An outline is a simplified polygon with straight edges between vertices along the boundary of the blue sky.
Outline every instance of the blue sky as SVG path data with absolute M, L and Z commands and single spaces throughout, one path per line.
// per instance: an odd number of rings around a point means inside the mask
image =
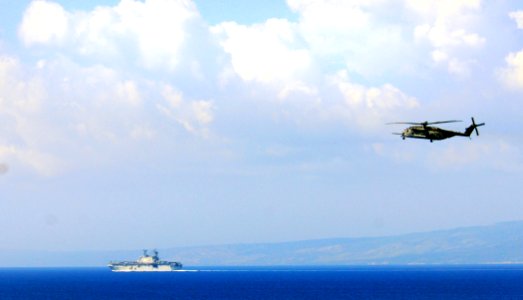
M 270 242 L 323 238 L 387 235 L 523 219 L 521 183 L 523 176 L 522 136 L 523 94 L 523 7 L 515 1 L 446 0 L 442 1 L 276 0 L 262 2 L 165 0 L 79 1 L 0 1 L 0 226 L 0 245 L 6 249 L 66 250 L 89 249 L 127 249 L 233 243 Z M 444 127 L 460 131 L 467 127 L 471 116 L 488 124 L 480 129 L 480 137 L 450 139 L 432 143 L 421 140 L 402 140 L 390 133 L 401 131 L 403 127 L 383 125 L 388 122 L 460 119 L 464 121 Z

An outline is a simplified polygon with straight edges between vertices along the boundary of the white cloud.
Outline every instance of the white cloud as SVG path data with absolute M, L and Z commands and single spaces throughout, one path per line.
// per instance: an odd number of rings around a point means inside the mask
M 143 140 L 163 140 L 174 132 L 185 131 L 200 137 L 207 137 L 210 133 L 209 128 L 214 120 L 213 105 L 211 101 L 187 101 L 171 86 L 162 90 L 163 85 L 150 80 L 126 78 L 116 70 L 98 65 L 87 67 L 82 67 L 64 58 L 53 60 L 41 60 L 34 66 L 24 66 L 15 58 L 0 55 L 0 119 L 2 123 L 0 131 L 1 162 L 17 168 L 21 166 L 42 175 L 50 176 L 84 164 L 94 165 L 117 159 L 119 151 L 126 150 L 132 145 L 139 149 Z M 157 105 L 164 105 L 169 114 L 167 119 L 156 109 Z M 165 129 L 165 123 L 169 123 L 173 118 L 181 127 Z
M 486 39 L 474 30 L 476 19 L 481 10 L 481 0 L 444 0 L 440 1 L 434 0 L 421 1 L 413 0 L 384 1 L 334 0 L 287 0 L 288 6 L 300 16 L 297 25 L 300 34 L 307 43 L 312 54 L 331 64 L 345 64 L 349 71 L 370 78 L 390 72 L 410 72 L 413 61 L 419 58 L 426 43 L 431 47 L 428 58 L 433 58 L 434 64 L 445 66 L 451 74 L 466 75 L 474 64 L 469 51 L 480 48 L 486 43 Z M 435 52 L 441 55 L 434 56 Z
M 516 53 L 510 53 L 505 59 L 507 65 L 505 68 L 498 70 L 498 77 L 507 87 L 517 89 L 523 89 L 523 50 Z
M 283 100 L 289 97 L 291 94 L 298 93 L 309 96 L 314 96 L 318 94 L 318 92 L 317 88 L 316 88 L 309 86 L 303 82 L 299 81 L 294 81 L 286 84 L 281 90 L 278 94 L 278 98 Z
M 57 156 L 52 155 L 39 146 L 55 138 L 54 131 L 44 123 L 40 122 L 40 118 L 45 102 L 48 98 L 42 79 L 35 76 L 25 78 L 23 68 L 17 60 L 11 57 L 0 56 L 0 118 L 7 121 L 0 129 L 0 160 L 5 161 L 10 165 L 17 163 L 26 166 L 40 174 L 48 176 L 60 172 L 64 167 L 63 161 Z
M 426 39 L 437 49 L 442 49 L 459 46 L 477 47 L 482 46 L 485 42 L 485 38 L 482 37 L 475 33 L 469 33 L 463 29 L 455 29 L 449 28 L 449 24 L 443 21 L 437 21 L 433 26 L 426 24 L 417 26 L 415 29 L 414 34 L 417 39 Z
M 311 61 L 308 51 L 300 44 L 293 25 L 288 21 L 280 19 L 269 19 L 265 23 L 248 26 L 242 25 L 232 22 L 228 22 L 217 25 L 212 30 L 221 40 L 224 51 L 230 55 L 232 67 L 237 74 L 245 81 L 257 81 L 266 83 L 289 80 L 303 72 L 309 68 Z
M 213 105 L 211 101 L 200 100 L 194 101 L 187 101 L 183 99 L 183 94 L 170 85 L 164 85 L 162 89 L 162 96 L 165 102 L 157 104 L 157 109 L 164 115 L 180 124 L 187 131 L 205 138 L 210 134 L 208 126 L 212 123 L 214 118 L 213 111 Z
M 306 42 L 312 54 L 328 65 L 334 65 L 335 69 L 345 66 L 351 71 L 367 77 L 372 77 L 396 70 L 403 70 L 406 58 L 411 57 L 412 48 L 408 47 L 408 42 L 404 39 L 400 22 L 389 17 L 396 15 L 398 8 L 392 6 L 390 2 L 384 1 L 363 1 L 323 0 L 310 1 L 306 0 L 288 0 L 287 2 L 290 8 L 300 15 L 296 26 L 300 34 Z
M 141 102 L 141 97 L 135 82 L 129 80 L 118 83 L 116 87 L 116 93 L 118 96 L 118 98 L 122 99 L 130 105 L 133 106 L 138 106 Z
M 477 10 L 481 8 L 481 0 L 428 0 L 424 1 L 414 0 L 405 0 L 406 6 L 415 11 L 419 14 L 426 17 L 439 18 L 443 18 L 457 17 L 462 16 L 464 12 L 471 10 Z
M 36 0 L 31 3 L 25 12 L 22 23 L 19 29 L 19 33 L 22 40 L 26 45 L 41 44 L 50 44 L 61 43 L 66 36 L 68 29 L 69 15 L 59 4 L 43 0 Z
M 510 12 L 509 15 L 510 18 L 516 21 L 518 29 L 523 29 L 523 11 L 512 11 L 514 12 Z
M 447 61 L 449 58 L 447 53 L 441 50 L 433 50 L 431 54 L 432 60 L 436 62 L 437 63 Z
M 416 25 L 413 32 L 415 39 L 419 42 L 427 41 L 433 49 L 431 52 L 433 61 L 437 64 L 445 65 L 450 74 L 464 75 L 468 74 L 470 67 L 475 62 L 470 57 L 470 50 L 482 47 L 486 42 L 486 38 L 477 33 L 470 31 L 474 23 L 474 18 L 481 10 L 481 0 L 466 0 L 454 1 L 450 0 L 436 1 L 431 0 L 427 1 L 405 0 L 406 7 L 417 14 L 420 19 L 421 24 Z M 461 58 L 463 50 L 468 58 Z
M 288 0 L 287 3 L 292 10 L 300 14 L 302 25 L 306 27 L 306 31 L 311 31 L 313 24 L 317 24 L 316 30 L 320 32 L 330 31 L 339 32 L 363 29 L 369 26 L 371 16 L 363 10 L 361 6 L 372 5 L 372 1 L 357 1 L 329 0 L 321 1 L 299 0 Z
M 513 52 L 508 54 L 505 58 L 506 66 L 496 71 L 500 81 L 508 87 L 512 89 L 523 89 L 523 50 L 515 53 Z M 523 29 L 523 11 L 514 11 L 509 13 L 509 17 L 515 20 L 519 29 Z
M 64 76 L 59 79 L 61 84 L 55 87 L 54 92 L 64 93 L 66 98 L 63 101 L 68 103 L 77 107 L 94 107 L 108 110 L 117 109 L 121 111 L 129 111 L 139 109 L 143 102 L 141 91 L 137 80 L 125 79 L 117 70 L 101 65 L 95 65 L 87 67 L 81 67 L 70 61 L 64 60 L 57 60 L 47 63 L 47 68 L 40 71 L 43 73 L 50 72 L 57 76 Z
M 407 95 L 396 87 L 390 84 L 385 84 L 380 87 L 367 87 L 350 81 L 345 71 L 339 73 L 331 79 L 332 84 L 340 91 L 343 96 L 348 117 L 359 125 L 365 128 L 370 128 L 381 127 L 388 120 L 399 112 L 403 112 L 419 107 L 419 102 L 413 97 Z
M 212 107 L 209 101 L 189 101 L 184 99 L 182 93 L 172 85 L 160 83 L 152 80 L 134 79 L 125 79 L 118 71 L 102 66 L 97 66 L 86 68 L 76 66 L 68 67 L 59 64 L 56 68 L 72 68 L 69 72 L 70 78 L 64 83 L 58 92 L 64 94 L 69 111 L 73 115 L 65 117 L 71 122 L 76 123 L 75 129 L 85 137 L 91 137 L 97 140 L 114 143 L 122 143 L 129 137 L 136 139 L 151 139 L 169 134 L 158 129 L 151 125 L 152 121 L 158 122 L 158 107 L 163 115 L 173 119 L 182 124 L 184 129 L 194 134 L 200 135 L 207 131 L 213 120 Z
M 364 10 L 384 1 L 294 1 L 287 2 L 291 8 L 301 15 L 297 23 L 279 19 L 271 19 L 264 23 L 246 26 L 231 22 L 219 24 L 213 28 L 213 32 L 220 38 L 222 47 L 231 57 L 231 69 L 244 81 L 253 81 L 268 85 L 267 87 L 254 85 L 252 87 L 258 89 L 266 89 L 270 94 L 276 85 L 276 98 L 283 101 L 265 105 L 278 105 L 279 117 L 292 120 L 297 124 L 317 122 L 341 122 L 367 129 L 381 126 L 384 116 L 388 113 L 418 107 L 417 100 L 404 94 L 397 88 L 390 84 L 386 84 L 381 87 L 367 87 L 348 80 L 347 72 L 333 80 L 329 79 L 325 82 L 325 75 L 316 73 L 323 70 L 315 64 L 322 64 L 331 60 L 331 56 L 344 58 L 337 69 L 346 65 L 349 71 L 364 74 L 380 73 L 385 69 L 401 69 L 402 61 L 409 58 L 408 50 L 402 51 L 405 47 L 398 27 L 380 24 L 376 26 L 370 21 L 374 16 Z M 313 84 L 309 78 L 320 79 Z M 274 98 L 264 94 L 265 100 Z M 355 15 L 351 19 L 346 15 Z M 339 92 L 344 95 L 340 99 Z M 354 98 L 355 94 L 363 94 Z
M 171 108 L 176 108 L 180 107 L 183 101 L 182 97 L 183 97 L 182 93 L 171 86 L 166 84 L 163 88 L 161 93 L 163 97 Z
M 114 58 L 138 55 L 142 65 L 148 68 L 165 68 L 172 70 L 176 68 L 180 62 L 181 49 L 187 39 L 187 33 L 186 26 L 192 21 L 199 19 L 199 15 L 193 2 L 188 0 L 147 0 L 143 1 L 123 0 L 117 5 L 113 7 L 100 6 L 89 12 L 67 12 L 57 3 L 39 0 L 35 0 L 26 11 L 20 30 L 20 36 L 26 45 L 40 44 L 49 45 L 58 43 L 70 45 L 76 53 L 87 56 L 98 56 Z
M 178 63 L 180 49 L 186 37 L 185 24 L 192 19 L 198 16 L 196 9 L 193 2 L 188 0 L 180 0 L 176 1 L 168 0 L 147 0 L 144 2 L 129 0 L 125 0 L 113 9 L 117 16 L 118 20 L 117 24 L 110 24 L 104 28 L 106 30 L 115 25 L 136 38 L 139 50 L 141 52 L 145 65 L 152 67 L 156 67 L 166 64 L 171 67 L 175 67 Z
M 200 124 L 204 126 L 209 125 L 213 120 L 213 112 L 212 114 L 213 107 L 212 103 L 210 101 L 206 101 L 200 100 L 201 101 L 196 101 L 192 103 L 191 104 L 191 109 L 194 114 L 196 121 Z
M 30 78 L 30 80 L 21 80 L 23 71 L 22 67 L 16 58 L 5 56 L 0 56 L 0 112 L 4 111 L 12 114 L 25 113 L 31 113 L 39 110 L 45 97 L 45 90 L 42 81 L 37 78 Z

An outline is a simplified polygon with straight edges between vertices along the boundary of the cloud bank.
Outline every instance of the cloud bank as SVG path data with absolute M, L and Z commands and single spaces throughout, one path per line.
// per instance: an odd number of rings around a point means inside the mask
M 404 118 L 424 109 L 425 100 L 416 95 L 416 88 L 395 78 L 404 77 L 410 80 L 421 74 L 444 71 L 450 76 L 468 77 L 478 61 L 473 54 L 487 45 L 487 39 L 476 28 L 483 8 L 480 0 L 442 1 L 395 1 L 287 0 L 288 9 L 297 15 L 296 21 L 272 18 L 260 23 L 247 25 L 229 21 L 210 26 L 199 13 L 197 5 L 190 0 L 123 0 L 113 6 L 100 6 L 88 11 L 68 10 L 55 1 L 38 0 L 29 4 L 18 27 L 19 40 L 38 59 L 35 64 L 22 64 L 16 56 L 6 55 L 0 56 L 0 115 L 10 121 L 0 145 L 4 150 L 0 156 L 28 166 L 42 174 L 56 174 L 78 163 L 78 158 L 97 151 L 114 155 L 129 146 L 144 143 L 166 143 L 176 148 L 196 141 L 205 147 L 210 143 L 235 139 L 234 132 L 223 132 L 221 128 L 245 126 L 275 128 L 282 119 L 287 127 L 306 125 L 319 128 L 343 128 L 363 135 L 379 131 L 383 123 Z M 500 76 L 509 86 L 520 86 L 520 53 L 507 55 L 507 68 L 500 72 Z M 516 12 L 510 15 L 519 23 L 520 15 Z M 251 124 L 236 124 L 236 118 Z

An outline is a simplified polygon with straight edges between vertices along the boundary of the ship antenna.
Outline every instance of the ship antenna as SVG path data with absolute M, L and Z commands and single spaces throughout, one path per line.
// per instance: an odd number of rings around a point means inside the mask
M 147 249 L 143 249 L 144 256 L 147 257 L 148 256 L 147 253 Z

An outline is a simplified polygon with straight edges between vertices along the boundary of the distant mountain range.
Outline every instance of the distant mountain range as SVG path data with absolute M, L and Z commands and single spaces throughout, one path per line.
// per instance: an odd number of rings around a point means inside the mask
M 500 223 L 489 226 L 481 226 L 384 237 L 324 239 L 278 243 L 243 244 L 171 248 L 167 249 L 159 249 L 161 259 L 181 261 L 185 266 L 225 266 L 302 265 L 333 265 L 436 264 L 510 264 L 523 263 L 523 221 Z M 35 266 L 102 266 L 111 260 L 135 260 L 141 253 L 141 249 L 125 251 L 46 252 L 26 251 L 0 251 L 0 267 Z

